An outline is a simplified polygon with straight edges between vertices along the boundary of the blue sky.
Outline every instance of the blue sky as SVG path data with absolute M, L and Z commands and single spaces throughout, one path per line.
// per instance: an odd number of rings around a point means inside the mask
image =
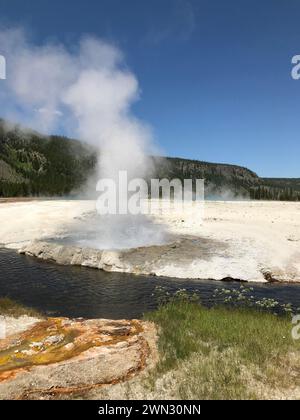
M 18 25 L 27 28 L 37 44 L 47 41 L 59 41 L 71 48 L 83 34 L 93 34 L 116 44 L 125 52 L 128 65 L 138 78 L 142 92 L 141 99 L 134 107 L 135 113 L 152 126 L 156 142 L 166 155 L 218 162 L 234 163 L 248 167 L 262 176 L 300 177 L 300 82 L 291 78 L 291 58 L 300 52 L 300 0 L 294 0 L 216 0 L 63 0 L 33 0 L 26 2 L 19 0 L 0 0 L 1 25 Z

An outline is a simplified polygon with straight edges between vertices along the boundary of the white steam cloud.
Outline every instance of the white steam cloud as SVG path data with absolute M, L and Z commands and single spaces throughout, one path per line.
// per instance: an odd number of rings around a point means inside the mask
M 114 45 L 92 37 L 85 37 L 71 50 L 62 45 L 47 44 L 43 45 L 33 45 L 23 30 L 18 29 L 0 30 L 0 51 L 7 59 L 7 82 L 1 86 L 0 101 L 2 116 L 47 134 L 62 129 L 70 136 L 77 137 L 97 147 L 100 153 L 99 165 L 101 177 L 116 179 L 120 170 L 127 170 L 128 179 L 145 176 L 149 167 L 148 155 L 151 150 L 151 132 L 146 125 L 134 117 L 131 110 L 132 104 L 139 99 L 139 88 L 137 80 L 133 73 L 128 70 L 122 52 Z M 139 237 L 139 231 L 132 230 L 132 221 L 124 223 L 131 225 L 131 241 L 133 236 Z M 119 228 L 124 230 L 124 224 L 120 222 Z M 147 236 L 155 235 L 147 229 Z M 110 234 L 109 228 L 105 236 Z
M 132 115 L 131 106 L 139 97 L 139 89 L 137 79 L 126 67 L 122 53 L 116 46 L 95 38 L 86 37 L 81 40 L 76 48 L 71 52 L 61 45 L 49 45 L 35 46 L 30 44 L 23 30 L 7 30 L 0 32 L 0 47 L 8 62 L 7 82 L 0 96 L 2 110 L 6 117 L 47 133 L 62 128 L 71 136 L 76 136 L 99 148 L 101 155 L 100 163 L 102 176 L 115 178 L 119 170 L 127 170 L 129 178 L 143 175 L 147 166 L 147 156 L 151 143 L 151 134 L 148 127 Z

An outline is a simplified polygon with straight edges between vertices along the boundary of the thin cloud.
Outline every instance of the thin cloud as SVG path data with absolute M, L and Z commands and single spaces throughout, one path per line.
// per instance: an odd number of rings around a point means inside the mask
M 146 36 L 145 40 L 147 43 L 156 44 L 160 43 L 170 38 L 173 38 L 184 41 L 188 40 L 192 35 L 196 27 L 196 23 L 195 12 L 192 5 L 189 1 L 183 0 L 177 0 L 170 14 L 170 17 L 165 21 L 163 26 L 158 26 L 151 28 Z

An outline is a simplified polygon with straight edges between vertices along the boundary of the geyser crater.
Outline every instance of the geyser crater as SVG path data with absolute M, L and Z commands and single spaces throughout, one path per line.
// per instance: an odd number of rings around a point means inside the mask
M 90 248 L 100 250 L 120 250 L 163 245 L 173 242 L 174 238 L 172 234 L 168 232 L 167 228 L 162 224 L 154 222 L 151 218 L 144 215 L 110 215 L 100 216 L 95 211 L 84 215 L 76 220 L 70 225 L 64 229 L 64 233 L 58 237 L 52 237 L 48 239 L 51 242 L 84 248 Z

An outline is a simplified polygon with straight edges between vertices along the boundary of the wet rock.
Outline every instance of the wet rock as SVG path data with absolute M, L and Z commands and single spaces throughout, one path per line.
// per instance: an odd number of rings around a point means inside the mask
M 136 320 L 122 320 L 118 321 L 102 320 L 76 320 L 61 318 L 49 318 L 38 323 L 24 332 L 11 336 L 4 340 L 0 340 L 0 399 L 19 399 L 42 398 L 48 395 L 71 394 L 75 392 L 85 392 L 97 387 L 114 384 L 124 381 L 141 372 L 148 366 L 152 366 L 156 360 L 156 334 L 154 325 Z
M 109 251 L 105 250 L 107 251 L 103 251 L 102 255 L 98 268 L 102 269 L 106 271 L 117 271 L 124 272 L 128 271 L 129 266 L 120 260 L 120 252 L 116 251 Z
M 58 263 L 62 265 L 79 265 L 99 269 L 110 272 L 120 272 L 149 275 L 162 275 L 171 270 L 171 277 L 180 277 L 207 278 L 198 274 L 194 267 L 195 262 L 207 261 L 214 257 L 221 255 L 224 250 L 227 246 L 222 243 L 215 241 L 186 235 L 172 243 L 160 245 L 120 250 L 104 250 L 104 251 L 88 248 L 82 248 L 38 241 L 31 242 L 19 250 L 19 253 Z
M 64 340 L 64 335 L 62 334 L 58 335 L 51 336 L 46 338 L 44 342 L 45 345 L 50 345 L 48 346 L 52 345 L 57 344 Z

